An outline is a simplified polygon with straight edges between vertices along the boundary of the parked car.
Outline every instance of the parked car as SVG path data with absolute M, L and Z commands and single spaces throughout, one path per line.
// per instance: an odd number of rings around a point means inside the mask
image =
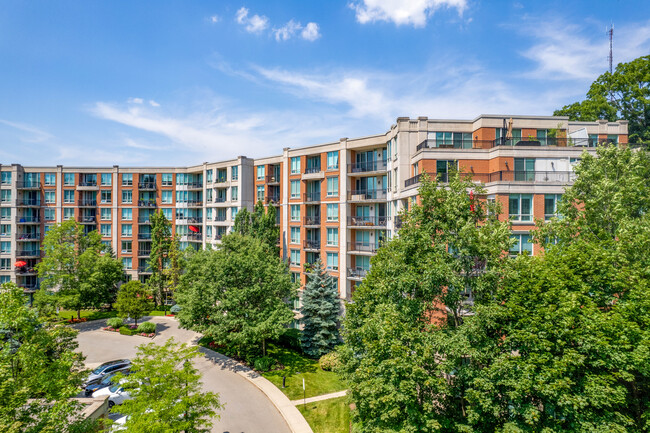
M 113 379 L 117 373 L 122 373 L 127 375 L 131 372 L 128 368 L 126 369 L 105 375 L 100 382 L 97 382 L 93 384 L 87 385 L 85 389 L 85 396 L 89 397 L 96 391 L 100 389 L 105 388 L 113 384 Z
M 119 371 L 124 371 L 129 369 L 131 365 L 131 361 L 127 359 L 121 359 L 108 362 L 102 364 L 98 367 L 93 370 L 84 383 L 83 386 L 85 388 L 89 385 L 97 383 L 101 381 L 106 375 L 115 373 Z
M 108 395 L 108 405 L 109 409 L 116 405 L 122 404 L 125 401 L 131 399 L 131 397 L 129 393 L 123 389 L 121 384 L 114 384 L 109 387 L 103 388 L 97 391 L 92 394 L 92 398 L 101 397 Z

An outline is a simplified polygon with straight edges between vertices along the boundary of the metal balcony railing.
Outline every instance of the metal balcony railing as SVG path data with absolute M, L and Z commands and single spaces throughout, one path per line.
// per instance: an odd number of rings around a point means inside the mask
M 19 189 L 40 189 L 41 185 L 41 181 L 23 181 L 21 182 L 17 182 L 16 187 Z
M 40 223 L 41 219 L 40 216 L 18 216 L 20 217 L 16 217 L 16 221 L 18 224 L 25 223 Z
M 269 184 L 278 184 L 280 181 L 280 176 L 278 175 L 267 175 L 266 178 L 266 183 Z
M 348 171 L 351 173 L 358 173 L 380 171 L 387 171 L 387 161 L 382 159 L 383 160 L 374 160 L 359 162 L 352 163 L 348 164 Z
M 139 233 L 138 235 L 138 239 L 141 240 L 148 240 L 152 239 L 152 234 L 150 233 Z
M 322 171 L 320 166 L 315 166 L 317 167 L 307 167 L 305 170 L 304 174 L 313 174 L 318 173 Z
M 226 215 L 216 215 L 214 219 L 215 222 L 225 222 L 227 219 Z
M 307 202 L 320 202 L 321 200 L 321 195 L 320 191 L 316 191 L 318 192 L 305 193 L 304 196 L 304 201 Z
M 78 206 L 87 207 L 96 207 L 97 205 L 97 200 L 93 199 L 82 199 L 78 200 Z
M 203 201 L 201 200 L 188 200 L 186 203 L 189 205 L 187 206 L 198 207 L 199 207 L 203 205 Z
M 320 240 L 304 240 L 303 244 L 303 248 L 307 250 L 320 250 Z
M 215 178 L 214 183 L 226 183 L 227 181 L 227 177 L 225 176 L 221 176 L 223 177 L 219 177 Z
M 348 244 L 348 250 L 351 252 L 367 252 L 374 253 L 377 251 L 378 247 L 377 245 L 371 243 L 361 242 L 352 242 Z
M 275 194 L 277 195 L 270 195 L 266 196 L 265 201 L 266 204 L 278 204 L 280 200 L 280 198 L 279 194 Z
M 138 183 L 138 189 L 143 190 L 155 190 L 156 188 L 156 183 L 154 182 L 142 182 Z
M 80 181 L 78 186 L 81 187 L 97 187 L 97 181 L 95 180 L 93 181 Z
M 20 206 L 39 206 L 42 204 L 41 203 L 40 199 L 22 199 L 17 201 L 17 205 Z
M 39 240 L 40 238 L 40 233 L 21 233 L 23 234 L 18 234 L 17 239 L 17 240 L 21 241 L 32 240 Z
M 387 197 L 387 189 L 374 189 L 372 190 L 353 190 L 348 193 L 348 200 L 355 201 L 378 200 L 385 200 Z
M 188 216 L 181 215 L 177 215 L 174 219 L 178 222 L 185 223 L 185 222 L 190 223 L 202 223 L 203 219 L 202 217 Z
M 303 219 L 303 224 L 306 226 L 320 225 L 321 220 L 320 216 L 305 216 Z
M 94 216 L 80 216 L 80 222 L 83 223 L 95 223 L 96 221 L 96 217 Z
M 500 146 L 544 146 L 567 147 L 595 147 L 601 145 L 608 145 L 614 141 L 606 139 L 600 139 L 596 140 L 587 138 L 553 137 L 520 137 L 508 139 L 503 137 L 493 140 L 459 139 L 438 140 L 432 139 L 425 140 L 416 147 L 416 151 L 435 148 L 462 149 L 471 149 L 473 148 L 488 149 Z
M 151 273 L 152 273 L 152 270 L 150 266 L 139 266 L 137 269 L 138 273 L 146 274 Z
M 156 207 L 157 205 L 155 200 L 138 200 L 138 207 Z
M 349 268 L 348 267 L 347 272 L 348 277 L 361 279 L 366 277 L 366 276 L 369 271 L 365 269 L 359 268 Z
M 40 255 L 40 250 L 18 250 L 16 253 L 16 257 L 39 257 Z
M 371 226 L 378 226 L 385 227 L 387 224 L 387 216 L 348 216 L 348 226 L 358 227 Z
M 521 171 L 503 170 L 490 173 L 460 173 L 460 178 L 463 179 L 471 178 L 473 181 L 485 183 L 494 182 L 535 182 L 570 183 L 575 180 L 575 173 L 571 171 L 536 171 L 532 170 L 526 171 Z M 406 188 L 418 184 L 421 180 L 423 174 L 419 174 L 406 180 L 404 184 Z M 438 182 L 447 183 L 449 180 L 449 173 L 437 173 Z

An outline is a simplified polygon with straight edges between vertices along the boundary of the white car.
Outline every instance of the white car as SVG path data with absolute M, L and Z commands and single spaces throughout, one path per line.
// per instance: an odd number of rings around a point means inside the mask
M 118 404 L 122 404 L 124 401 L 132 398 L 129 393 L 122 388 L 121 384 L 116 384 L 109 387 L 103 388 L 97 391 L 92 394 L 93 398 L 100 397 L 108 395 L 108 403 L 109 409 Z

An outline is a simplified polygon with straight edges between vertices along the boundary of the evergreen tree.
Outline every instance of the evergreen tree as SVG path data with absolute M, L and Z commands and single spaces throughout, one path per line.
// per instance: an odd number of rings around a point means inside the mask
M 332 351 L 339 341 L 339 336 L 337 324 L 340 308 L 338 292 L 334 285 L 335 279 L 325 271 L 319 258 L 314 264 L 307 283 L 303 292 L 301 312 L 303 316 L 304 329 L 301 335 L 301 342 L 303 350 L 307 355 L 316 358 Z

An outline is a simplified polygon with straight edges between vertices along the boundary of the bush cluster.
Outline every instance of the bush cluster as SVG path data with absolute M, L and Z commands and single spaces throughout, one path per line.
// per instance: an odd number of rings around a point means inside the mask
M 151 322 L 143 322 L 138 326 L 137 331 L 138 333 L 142 333 L 149 334 L 154 333 L 156 329 L 156 324 Z
M 124 326 L 120 328 L 119 333 L 122 335 L 126 335 L 131 336 L 135 334 L 137 332 L 129 327 Z
M 259 358 L 255 359 L 254 364 L 254 369 L 261 372 L 268 371 L 269 371 L 274 368 L 276 364 L 276 360 L 268 356 L 266 356 Z
M 113 317 L 115 318 L 109 318 L 107 321 L 107 326 L 113 328 L 121 328 L 119 327 L 123 326 L 123 319 L 118 317 Z
M 338 352 L 331 352 L 324 355 L 320 358 L 319 362 L 320 368 L 326 371 L 331 371 L 335 370 L 341 366 L 341 361 Z

